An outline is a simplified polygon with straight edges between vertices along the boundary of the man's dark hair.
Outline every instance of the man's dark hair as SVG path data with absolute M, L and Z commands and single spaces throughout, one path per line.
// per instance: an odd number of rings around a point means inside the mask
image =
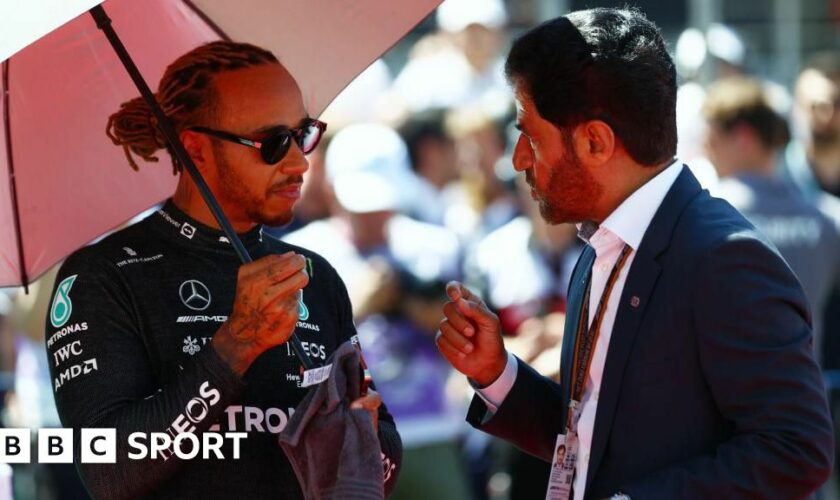
M 432 109 L 413 115 L 400 127 L 398 131 L 407 146 L 411 163 L 412 169 L 416 170 L 419 162 L 420 150 L 423 145 L 428 141 L 448 142 L 452 139 L 447 135 L 445 127 L 445 114 L 443 110 L 436 109 Z
M 215 74 L 266 64 L 279 63 L 278 59 L 271 52 L 251 44 L 227 41 L 214 41 L 197 47 L 178 58 L 168 66 L 159 84 L 155 97 L 177 133 L 195 125 L 213 126 L 217 97 L 212 80 Z M 139 168 L 133 157 L 132 153 L 149 162 L 157 162 L 156 151 L 165 148 L 173 159 L 173 167 L 177 173 L 181 167 L 159 128 L 150 107 L 143 97 L 137 97 L 121 104 L 120 109 L 110 116 L 106 128 L 106 133 L 115 145 L 122 146 L 129 163 L 135 170 Z
M 566 131 L 587 120 L 599 119 L 609 124 L 631 157 L 639 163 L 652 166 L 672 158 L 676 152 L 676 71 L 659 29 L 638 10 L 598 8 L 577 12 L 543 23 L 516 40 L 507 58 L 505 72 L 511 82 L 532 99 L 540 116 Z
M 775 110 L 771 105 L 766 92 L 761 83 L 753 79 L 739 76 L 719 80 L 709 87 L 703 107 L 703 114 L 707 121 L 719 127 L 726 133 L 731 133 L 736 127 L 745 126 L 753 131 L 764 148 L 775 151 L 784 147 L 790 139 L 790 134 L 786 119 Z

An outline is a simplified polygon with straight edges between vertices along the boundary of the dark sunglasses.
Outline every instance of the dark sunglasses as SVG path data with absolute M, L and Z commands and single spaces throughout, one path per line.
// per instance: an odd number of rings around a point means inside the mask
M 316 119 L 309 119 L 301 127 L 290 129 L 283 128 L 271 134 L 260 141 L 252 140 L 227 132 L 204 127 L 191 127 L 190 130 L 228 141 L 255 148 L 259 150 L 262 159 L 266 164 L 273 165 L 279 162 L 285 156 L 294 140 L 298 145 L 304 154 L 309 154 L 317 147 L 328 125 Z

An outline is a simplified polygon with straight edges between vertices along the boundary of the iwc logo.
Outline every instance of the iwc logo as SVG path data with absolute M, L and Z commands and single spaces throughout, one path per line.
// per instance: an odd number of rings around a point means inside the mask
M 207 309 L 211 302 L 211 295 L 209 289 L 201 282 L 197 280 L 187 280 L 180 285 L 179 292 L 180 297 L 184 305 L 193 310 L 200 311 Z
M 70 317 L 72 312 L 72 303 L 69 294 L 74 282 L 78 275 L 72 275 L 61 281 L 57 287 L 50 311 L 50 320 L 52 325 L 56 328 L 60 328 L 66 324 Z

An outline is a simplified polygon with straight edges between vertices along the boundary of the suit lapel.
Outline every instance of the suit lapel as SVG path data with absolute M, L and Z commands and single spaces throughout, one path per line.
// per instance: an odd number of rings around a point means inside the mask
M 673 231 L 683 210 L 694 197 L 701 192 L 701 187 L 689 169 L 684 166 L 682 171 L 664 199 L 647 229 L 629 271 L 619 302 L 604 368 L 597 408 L 588 472 L 586 481 L 588 490 L 602 460 L 611 430 L 626 365 L 632 351 L 634 340 L 661 271 L 657 258 L 668 248 Z
M 591 269 L 596 256 L 593 248 L 587 245 L 582 252 L 574 271 L 570 282 L 567 305 L 567 314 L 564 326 L 564 333 L 561 352 L 561 385 L 563 393 L 563 407 L 562 416 L 565 423 L 571 388 L 570 384 L 575 342 L 577 334 L 577 326 L 581 315 L 586 287 L 591 275 Z

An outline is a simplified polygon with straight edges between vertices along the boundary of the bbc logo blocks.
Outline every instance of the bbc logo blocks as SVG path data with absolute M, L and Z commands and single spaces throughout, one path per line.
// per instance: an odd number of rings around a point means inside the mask
M 28 429 L 0 429 L 0 462 L 11 464 L 30 463 L 30 444 L 31 431 Z
M 81 463 L 116 463 L 116 429 L 101 429 L 83 428 L 81 431 Z
M 39 429 L 37 436 L 38 463 L 73 463 L 73 454 L 74 438 L 72 429 Z M 116 463 L 116 429 L 81 429 L 81 463 Z M 0 463 L 14 464 L 31 462 L 31 452 L 32 440 L 37 438 L 31 429 L 0 429 Z
M 38 461 L 41 463 L 73 463 L 73 429 L 41 429 L 38 433 Z

